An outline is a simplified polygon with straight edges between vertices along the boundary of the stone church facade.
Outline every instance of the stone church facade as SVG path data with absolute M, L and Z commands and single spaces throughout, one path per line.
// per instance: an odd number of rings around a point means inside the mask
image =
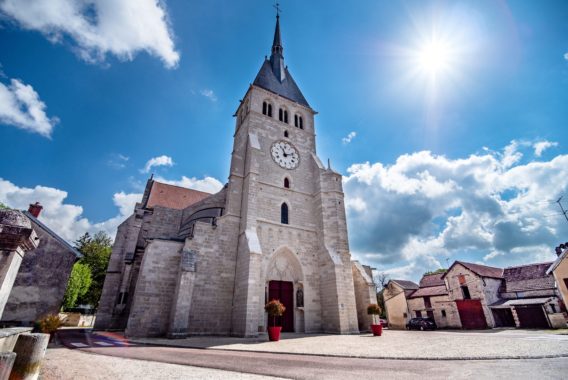
M 220 192 L 210 195 L 149 180 L 141 203 L 136 205 L 134 213 L 118 229 L 98 311 L 95 328 L 124 330 L 128 336 L 158 336 L 181 337 L 198 334 L 255 336 L 266 331 L 268 320 L 263 308 L 266 301 L 277 298 L 285 304 L 287 311 L 280 321 L 284 331 L 312 333 L 355 333 L 368 330 L 371 319 L 366 314 L 367 304 L 376 302 L 376 289 L 372 280 L 371 268 L 352 261 L 349 248 L 341 174 L 322 164 L 316 153 L 314 118 L 316 112 L 311 108 L 285 66 L 278 18 L 271 52 L 237 109 L 229 181 Z

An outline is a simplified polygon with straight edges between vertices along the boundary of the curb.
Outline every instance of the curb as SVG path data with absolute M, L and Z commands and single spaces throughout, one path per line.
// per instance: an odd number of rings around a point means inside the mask
M 442 357 L 403 357 L 381 356 L 369 356 L 347 355 L 332 354 L 312 353 L 284 352 L 280 351 L 250 350 L 241 350 L 213 348 L 205 347 L 171 344 L 166 345 L 162 344 L 145 342 L 134 340 L 128 340 L 128 342 L 135 343 L 141 345 L 156 347 L 167 347 L 195 349 L 214 351 L 235 352 L 257 353 L 268 354 L 279 354 L 303 356 L 309 356 L 358 359 L 402 360 L 425 361 L 433 360 L 442 361 L 449 361 L 472 360 L 478 361 L 489 360 L 521 360 L 540 359 L 563 358 L 568 358 L 568 354 L 540 355 L 528 355 L 490 356 L 486 356 Z

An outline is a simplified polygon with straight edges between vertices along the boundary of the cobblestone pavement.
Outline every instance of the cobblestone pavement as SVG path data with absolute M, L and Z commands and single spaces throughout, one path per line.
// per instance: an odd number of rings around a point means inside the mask
M 225 337 L 194 337 L 179 340 L 161 339 L 133 339 L 128 341 L 140 344 L 213 349 L 220 350 L 251 351 L 257 352 L 303 354 L 329 356 L 358 357 L 390 359 L 442 359 L 446 360 L 457 359 L 504 359 L 529 358 L 568 357 L 568 332 L 564 330 L 565 335 L 558 332 L 542 330 L 517 330 L 496 329 L 479 331 L 408 331 L 384 330 L 382 337 L 374 337 L 370 334 L 354 335 L 318 335 L 284 334 L 280 342 L 268 342 L 266 337 L 248 339 Z

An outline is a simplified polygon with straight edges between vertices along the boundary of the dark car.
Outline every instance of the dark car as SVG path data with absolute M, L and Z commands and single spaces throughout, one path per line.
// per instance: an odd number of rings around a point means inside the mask
M 435 322 L 432 318 L 426 317 L 415 317 L 417 318 L 412 318 L 407 324 L 407 326 L 406 326 L 408 330 L 433 330 L 437 329 L 437 326 Z

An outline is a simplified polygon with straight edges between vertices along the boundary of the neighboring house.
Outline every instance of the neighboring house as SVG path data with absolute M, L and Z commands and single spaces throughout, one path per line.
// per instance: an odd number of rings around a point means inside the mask
M 483 329 L 488 327 L 493 328 L 495 324 L 491 310 L 489 306 L 499 300 L 498 292 L 502 282 L 503 269 L 494 267 L 460 261 L 455 261 L 448 270 L 442 277 L 445 280 L 448 291 L 450 301 L 454 302 L 460 318 L 462 328 L 467 329 Z
M 568 242 L 557 247 L 556 248 L 556 253 L 558 257 L 547 270 L 547 274 L 552 274 L 556 282 L 558 290 L 563 301 L 563 305 L 568 305 Z
M 455 302 L 450 301 L 446 285 L 442 277 L 443 273 L 424 275 L 420 281 L 419 288 L 408 296 L 408 305 L 413 317 L 429 317 L 435 320 L 438 328 L 461 328 L 461 323 Z
M 419 285 L 411 281 L 403 280 L 390 280 L 383 291 L 384 304 L 385 306 L 389 328 L 394 329 L 405 329 L 407 321 L 411 318 L 411 316 L 407 301 L 407 297 L 418 289 Z
M 60 310 L 70 274 L 74 263 L 81 257 L 80 253 L 62 238 L 37 219 L 43 207 L 37 203 L 30 206 L 29 210 L 24 213 L 32 223 L 32 227 L 35 231 L 39 239 L 38 247 L 26 253 L 23 259 L 7 303 L 2 316 L 2 323 L 8 325 L 31 325 L 40 318 L 48 314 L 57 314 Z
M 558 328 L 567 326 L 564 316 L 561 312 L 558 296 L 553 276 L 546 273 L 552 263 L 545 262 L 505 268 L 503 272 L 503 279 L 499 294 L 500 299 L 489 306 L 492 310 L 496 327 L 544 328 Z

